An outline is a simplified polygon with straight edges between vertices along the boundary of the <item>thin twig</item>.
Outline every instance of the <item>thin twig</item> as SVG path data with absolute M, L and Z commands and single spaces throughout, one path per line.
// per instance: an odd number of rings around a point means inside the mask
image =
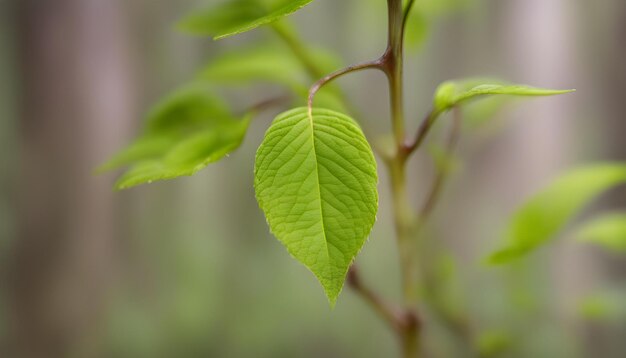
M 408 145 L 406 150 L 407 154 L 411 154 L 420 147 L 433 125 L 439 115 L 439 113 L 432 109 L 426 116 L 420 125 L 417 131 L 415 138 L 412 143 Z
M 404 11 L 403 26 L 403 31 L 407 30 L 406 29 L 406 26 L 412 9 L 415 3 L 415 0 L 409 0 L 409 1 L 405 7 Z
M 401 333 L 406 325 L 403 313 L 397 308 L 387 302 L 374 291 L 363 283 L 357 268 L 354 264 L 349 270 L 347 280 L 348 285 L 368 303 L 388 324 L 392 329 Z
M 340 77 L 349 73 L 367 69 L 382 69 L 382 63 L 381 58 L 375 60 L 366 62 L 359 64 L 349 66 L 327 75 L 316 82 L 312 85 L 309 91 L 308 99 L 307 104 L 308 104 L 309 114 L 311 114 L 314 98 L 317 93 L 322 87 L 336 79 Z
M 249 111 L 258 112 L 263 111 L 271 107 L 281 105 L 290 100 L 291 100 L 291 96 L 285 95 L 281 96 L 280 96 L 267 99 L 254 104 L 247 110 Z
M 389 86 L 391 114 L 391 118 L 394 136 L 396 142 L 399 156 L 404 156 L 405 138 L 404 96 L 403 76 L 404 63 L 404 22 L 405 18 L 403 9 L 402 0 L 388 0 L 388 41 L 387 48 L 383 57 L 385 72 L 388 78 Z
M 440 284 L 424 264 L 426 264 L 426 260 L 420 260 L 424 272 L 423 281 L 424 288 L 428 294 L 424 297 L 430 297 L 427 303 L 434 313 L 449 330 L 459 338 L 459 340 L 465 344 L 465 349 L 471 352 L 473 348 L 473 338 L 471 328 L 466 316 L 460 316 L 448 310 L 442 303 L 441 291 L 439 287 Z M 418 226 L 415 230 L 419 231 L 431 216 L 445 186 L 449 173 L 447 169 L 443 168 L 438 168 L 435 178 L 426 200 L 419 214 Z M 462 113 L 459 107 L 453 108 L 453 121 L 445 145 L 445 153 L 452 154 L 455 150 L 457 146 L 461 135 L 462 121 Z
M 435 179 L 424 204 L 420 212 L 419 211 L 420 216 L 419 217 L 421 222 L 426 221 L 431 214 L 440 197 L 444 185 L 448 175 L 448 170 L 443 168 L 437 168 L 437 173 Z M 453 122 L 446 144 L 445 153 L 449 155 L 454 151 L 458 143 L 461 131 L 462 115 L 460 108 L 455 107 L 453 111 Z

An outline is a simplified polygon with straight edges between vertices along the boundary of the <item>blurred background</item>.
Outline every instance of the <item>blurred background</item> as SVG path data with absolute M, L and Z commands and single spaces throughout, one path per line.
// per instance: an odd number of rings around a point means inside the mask
M 0 0 L 0 357 L 392 357 L 398 353 L 394 337 L 362 301 L 346 288 L 332 311 L 314 277 L 271 236 L 256 203 L 252 184 L 254 153 L 275 111 L 255 121 L 241 149 L 195 176 L 119 192 L 111 190 L 116 174 L 94 176 L 93 169 L 133 139 L 141 127 L 144 112 L 161 97 L 188 80 L 211 58 L 225 50 L 273 36 L 266 28 L 217 42 L 176 32 L 175 22 L 191 10 L 214 4 L 209 0 Z M 467 311 L 478 342 L 492 356 L 516 357 L 625 357 L 626 347 L 626 258 L 569 240 L 567 234 L 519 267 L 495 270 L 480 262 L 497 244 L 509 214 L 527 197 L 565 168 L 597 160 L 626 160 L 624 101 L 626 97 L 626 2 L 619 0 L 446 0 L 429 10 L 427 40 L 408 49 L 406 89 L 410 128 L 417 127 L 440 81 L 484 74 L 544 88 L 578 88 L 574 95 L 524 101 L 500 108 L 492 121 L 478 119 L 463 135 L 459 155 L 462 161 L 437 210 L 432 232 L 450 252 L 445 271 L 455 284 L 448 294 L 453 303 Z M 306 41 L 338 53 L 345 65 L 379 56 L 385 45 L 386 17 L 384 0 L 317 0 L 290 18 Z M 381 174 L 381 201 L 376 228 L 357 260 L 365 280 L 391 298 L 401 297 L 385 176 Z M 385 78 L 375 73 L 361 73 L 344 78 L 340 83 L 363 116 L 359 120 L 370 134 L 388 131 Z M 448 333 L 433 321 L 426 332 L 432 356 L 461 357 Z M 412 200 L 418 204 L 432 176 L 431 163 L 423 154 L 411 167 L 411 181 L 417 183 Z M 604 209 L 626 207 L 626 191 L 617 189 L 595 204 L 585 215 Z M 264 87 L 246 90 L 261 99 Z M 234 94 L 233 102 L 247 100 Z

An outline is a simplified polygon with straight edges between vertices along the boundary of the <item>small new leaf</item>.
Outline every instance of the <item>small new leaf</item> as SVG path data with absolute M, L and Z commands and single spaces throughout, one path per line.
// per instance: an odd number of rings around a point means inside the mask
M 116 189 L 124 189 L 141 184 L 188 175 L 192 175 L 209 164 L 222 158 L 240 145 L 248 128 L 250 117 L 240 120 L 233 118 L 222 103 L 202 86 L 193 86 L 178 91 L 157 105 L 149 114 L 144 132 L 139 139 L 98 169 L 101 171 L 111 170 L 124 166 L 130 166 L 129 170 L 122 175 L 116 184 Z
M 211 36 L 216 40 L 237 34 L 249 31 L 263 25 L 269 24 L 274 22 L 297 11 L 312 2 L 312 0 L 275 0 L 271 1 L 253 0 L 232 0 L 227 2 L 200 12 L 193 13 L 182 20 L 179 24 L 179 28 L 183 30 L 194 34 Z
M 490 95 L 534 96 L 548 96 L 569 93 L 576 90 L 555 90 L 538 88 L 521 85 L 513 85 L 498 83 L 497 81 L 480 79 L 471 79 L 460 81 L 450 81 L 442 83 L 436 91 L 434 98 L 434 107 L 436 111 L 440 113 L 448 110 L 464 102 L 480 97 Z
M 599 245 L 611 251 L 622 253 L 626 253 L 626 213 L 610 213 L 601 216 L 585 224 L 576 235 L 578 240 Z
M 525 256 L 558 234 L 561 230 L 570 220 L 574 216 L 595 198 L 607 190 L 626 181 L 626 164 L 612 164 L 598 164 L 573 170 L 554 181 L 551 185 L 524 204 L 514 215 L 508 226 L 506 237 L 507 242 L 506 246 L 489 257 L 489 262 L 493 264 L 500 264 L 507 263 Z
M 360 128 L 354 120 L 340 113 L 322 109 L 314 109 L 310 117 L 307 108 L 298 108 L 279 115 L 268 130 L 262 143 L 258 150 L 255 163 L 255 188 L 257 200 L 266 217 L 272 232 L 286 247 L 290 254 L 313 272 L 322 285 L 331 304 L 334 304 L 342 288 L 349 267 L 366 240 L 375 221 L 378 204 L 376 163 L 371 149 Z

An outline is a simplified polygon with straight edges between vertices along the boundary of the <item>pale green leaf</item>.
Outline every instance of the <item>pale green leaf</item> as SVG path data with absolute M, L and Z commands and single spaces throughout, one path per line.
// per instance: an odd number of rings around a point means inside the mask
M 179 28 L 194 34 L 211 36 L 215 39 L 219 39 L 251 30 L 263 25 L 269 24 L 274 22 L 297 11 L 308 4 L 313 0 L 232 0 L 208 9 L 190 14 L 179 23 Z
M 129 170 L 123 174 L 116 184 L 116 189 L 123 189 L 157 180 L 170 179 L 185 175 L 192 175 L 210 163 L 220 159 L 240 145 L 245 135 L 250 118 L 242 120 L 236 119 L 230 114 L 222 102 L 203 86 L 189 86 L 175 92 L 156 105 L 147 116 L 145 129 L 139 139 L 98 169 L 102 171 L 125 166 L 132 166 Z
M 626 213 L 608 213 L 596 218 L 582 226 L 576 235 L 577 239 L 586 242 L 597 244 L 609 250 L 621 253 L 626 253 Z
M 287 48 L 270 43 L 263 45 L 231 51 L 216 57 L 199 73 L 199 79 L 208 81 L 213 84 L 228 85 L 249 85 L 261 82 L 286 86 L 298 97 L 294 106 L 306 105 L 310 87 L 312 83 L 310 76 L 301 61 Z M 315 106 L 343 112 L 347 112 L 344 99 L 339 88 L 333 85 L 323 87 L 315 96 Z M 322 69 L 326 73 L 330 73 L 342 67 L 342 61 L 334 54 L 324 49 L 314 48 L 307 48 L 307 52 L 314 60 L 318 68 Z
M 257 82 L 263 82 L 274 83 L 298 88 L 310 86 L 311 80 L 302 62 L 289 50 L 285 47 L 270 43 L 261 45 L 227 52 L 216 57 L 202 70 L 199 77 L 212 83 L 225 84 L 242 84 L 246 85 Z M 313 48 L 307 49 L 309 55 L 324 72 L 331 72 L 341 67 L 341 61 L 333 54 L 325 50 Z
M 275 46 L 268 45 L 258 47 L 248 48 L 227 53 L 216 58 L 201 72 L 200 77 L 214 83 L 231 84 L 237 84 L 241 83 L 246 84 L 259 81 L 282 84 L 291 86 L 303 83 L 307 78 L 301 64 L 290 54 Z
M 460 81 L 450 81 L 442 83 L 436 91 L 434 98 L 434 107 L 437 112 L 442 112 L 450 109 L 453 107 L 469 100 L 484 96 L 491 95 L 531 96 L 546 96 L 562 94 L 573 92 L 575 90 L 554 90 L 538 88 L 528 86 L 503 84 L 493 80 L 479 79 L 471 79 Z
M 139 161 L 157 158 L 169 149 L 175 141 L 174 137 L 166 135 L 147 135 L 136 140 L 125 149 L 117 154 L 104 164 L 97 169 L 97 172 L 103 172 L 113 170 L 117 168 L 132 164 Z
M 134 186 L 159 180 L 163 180 L 192 175 L 204 168 L 209 164 L 219 160 L 239 147 L 245 135 L 249 123 L 249 119 L 238 121 L 230 119 L 228 124 L 190 135 L 181 140 L 167 151 L 161 158 L 141 161 L 136 164 L 119 179 L 116 184 L 116 189 L 126 189 Z
M 626 319 L 626 292 L 619 289 L 611 289 L 594 293 L 580 300 L 577 308 L 579 313 L 582 318 L 592 321 L 601 322 L 618 322 Z
M 548 241 L 560 232 L 563 227 L 579 212 L 595 198 L 609 189 L 626 181 L 626 164 L 607 163 L 594 165 L 573 170 L 560 177 L 544 190 L 532 198 L 515 213 L 508 227 L 505 247 L 490 256 L 489 261 L 495 264 L 507 263 L 526 255 Z
M 173 92 L 150 109 L 146 117 L 146 123 L 142 135 L 133 143 L 100 167 L 97 171 L 107 171 L 131 164 L 140 160 L 153 159 L 160 157 L 183 137 L 200 129 L 208 129 L 220 125 L 222 120 L 229 117 L 228 111 L 223 102 L 209 91 L 205 86 L 197 85 L 190 85 Z
M 159 134 L 176 135 L 194 132 L 199 128 L 219 126 L 224 118 L 228 118 L 230 115 L 227 107 L 220 98 L 213 94 L 211 90 L 205 86 L 193 84 L 175 91 L 156 104 L 147 114 L 145 131 L 149 134 Z
M 310 118 L 307 108 L 298 108 L 279 115 L 268 131 L 257 153 L 255 165 L 255 187 L 257 200 L 266 217 L 272 233 L 285 245 L 290 254 L 312 271 L 321 283 L 331 304 L 335 302 L 342 288 L 348 268 L 366 240 L 375 221 L 378 204 L 376 163 L 371 149 L 361 130 L 354 120 L 340 113 L 316 108 Z
M 427 18 L 420 12 L 414 10 L 412 15 L 409 17 L 408 22 L 406 26 L 405 43 L 408 49 L 419 49 L 426 41 L 428 37 L 429 31 L 429 24 Z

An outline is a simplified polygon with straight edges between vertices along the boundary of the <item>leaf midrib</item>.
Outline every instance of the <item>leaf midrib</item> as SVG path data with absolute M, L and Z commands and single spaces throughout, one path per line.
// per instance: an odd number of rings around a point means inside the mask
M 317 177 L 316 185 L 318 193 L 320 214 L 322 226 L 322 230 L 324 242 L 326 249 L 327 258 L 330 263 L 330 254 L 327 235 L 326 234 L 326 226 L 325 224 L 321 190 L 319 168 L 317 152 L 315 141 L 315 124 L 313 118 L 313 114 L 309 113 L 307 116 L 309 120 L 309 122 L 311 133 L 311 139 L 312 143 L 315 166 L 316 177 Z

